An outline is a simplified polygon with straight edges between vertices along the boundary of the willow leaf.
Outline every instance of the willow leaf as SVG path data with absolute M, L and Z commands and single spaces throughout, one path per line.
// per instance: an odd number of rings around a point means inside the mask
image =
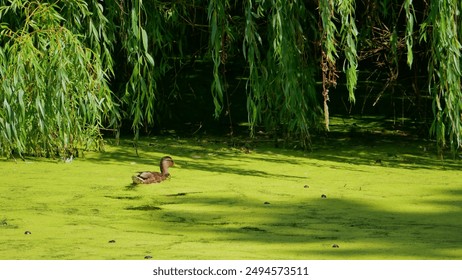
M 147 33 L 145 29 L 141 28 L 142 35 L 142 39 L 143 47 L 145 52 L 148 52 L 148 37 Z

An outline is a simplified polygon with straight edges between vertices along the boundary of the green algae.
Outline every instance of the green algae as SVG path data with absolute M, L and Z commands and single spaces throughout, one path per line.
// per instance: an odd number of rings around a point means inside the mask
M 23 161 L 0 160 L 0 259 L 143 259 L 147 254 L 156 259 L 462 259 L 462 197 L 461 162 L 456 160 L 441 160 L 423 147 L 426 143 L 417 141 L 379 141 L 344 136 L 314 144 L 313 151 L 307 152 L 272 148 L 264 143 L 240 146 L 222 139 L 186 139 L 175 137 L 153 137 L 140 140 L 137 155 L 130 141 L 122 141 L 120 145 L 107 144 L 106 153 L 87 152 L 84 157 L 66 163 L 60 160 L 30 159 Z M 138 171 L 158 169 L 158 159 L 165 155 L 171 155 L 175 161 L 170 180 L 154 185 L 131 185 L 131 175 Z

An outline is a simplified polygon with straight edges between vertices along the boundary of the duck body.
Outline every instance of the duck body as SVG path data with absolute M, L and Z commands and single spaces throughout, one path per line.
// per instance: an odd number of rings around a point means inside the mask
M 134 184 L 144 184 L 159 183 L 169 178 L 170 176 L 168 169 L 170 167 L 174 165 L 174 163 L 173 159 L 169 156 L 165 156 L 161 158 L 160 163 L 160 172 L 156 172 L 146 171 L 140 172 L 136 175 L 132 176 L 132 180 Z

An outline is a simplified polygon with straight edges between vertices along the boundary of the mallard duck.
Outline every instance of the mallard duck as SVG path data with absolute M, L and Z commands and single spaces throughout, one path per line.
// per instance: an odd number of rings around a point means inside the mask
M 170 167 L 174 165 L 174 163 L 173 159 L 169 156 L 166 156 L 161 158 L 160 163 L 160 172 L 152 172 L 148 171 L 140 172 L 136 175 L 132 176 L 133 183 L 136 184 L 142 184 L 159 183 L 167 179 L 170 175 L 168 169 Z

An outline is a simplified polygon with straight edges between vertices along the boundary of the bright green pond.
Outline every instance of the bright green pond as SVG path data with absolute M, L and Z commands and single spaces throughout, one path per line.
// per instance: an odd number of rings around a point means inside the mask
M 249 153 L 244 149 L 230 147 L 223 139 L 218 141 L 174 138 L 152 138 L 141 141 L 138 158 L 128 140 L 117 146 L 108 144 L 106 153 L 89 152 L 67 164 L 59 160 L 32 159 L 0 162 L 0 259 L 142 259 L 148 255 L 156 259 L 462 259 L 462 185 L 460 160 L 439 160 L 419 142 L 381 143 L 343 139 L 315 145 L 313 152 L 274 149 L 263 144 L 252 147 Z M 131 186 L 131 176 L 137 171 L 158 170 L 158 161 L 162 155 L 171 155 L 177 165 L 171 169 L 172 178 L 160 184 Z

